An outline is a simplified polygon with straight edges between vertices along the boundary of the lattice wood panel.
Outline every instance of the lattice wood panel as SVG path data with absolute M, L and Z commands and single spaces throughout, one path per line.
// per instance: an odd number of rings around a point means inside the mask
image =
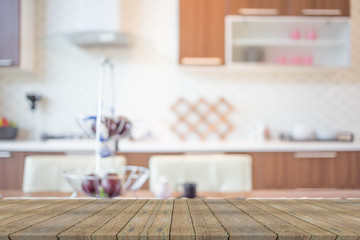
M 178 117 L 178 121 L 171 126 L 172 131 L 176 133 L 181 140 L 186 140 L 192 135 L 197 135 L 202 140 L 208 139 L 211 135 L 223 140 L 232 132 L 234 128 L 232 123 L 228 120 L 228 116 L 233 112 L 234 108 L 230 103 L 223 98 L 221 98 L 213 104 L 202 98 L 194 103 L 189 102 L 183 98 L 179 98 L 177 102 L 171 108 Z

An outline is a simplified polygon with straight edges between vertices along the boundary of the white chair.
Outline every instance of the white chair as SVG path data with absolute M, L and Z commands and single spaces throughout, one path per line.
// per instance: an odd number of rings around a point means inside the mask
M 168 181 L 170 186 L 174 188 L 176 184 L 187 182 L 193 182 L 197 183 L 197 190 L 203 192 L 229 192 L 250 191 L 252 188 L 252 160 L 249 155 L 241 154 L 212 154 L 200 155 L 195 154 L 191 155 L 156 155 L 151 157 L 149 161 L 150 179 L 149 178 L 150 190 L 153 192 L 160 176 L 165 176 Z
M 37 156 L 35 155 L 26 157 L 25 162 L 23 183 L 22 190 L 25 192 L 49 192 L 53 191 L 60 192 L 71 192 L 74 191 L 62 175 L 62 171 L 69 168 L 86 167 L 92 166 L 95 162 L 95 156 L 61 156 L 41 155 Z M 122 156 L 116 156 L 114 157 L 110 157 L 102 160 L 102 166 L 108 167 L 109 166 L 114 166 L 116 167 L 126 165 L 126 158 Z

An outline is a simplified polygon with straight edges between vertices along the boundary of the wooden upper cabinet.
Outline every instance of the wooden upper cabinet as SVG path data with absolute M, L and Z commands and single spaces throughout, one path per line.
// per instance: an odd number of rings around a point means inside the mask
M 19 49 L 20 45 L 19 41 L 20 31 L 20 0 L 0 0 L 0 67 L 16 66 L 19 65 Z
M 350 16 L 350 0 L 290 0 L 290 15 L 303 16 Z
M 228 3 L 227 13 L 231 15 L 239 15 L 237 14 L 244 15 L 266 16 L 287 15 L 288 13 L 288 0 L 229 0 Z
M 226 0 L 180 0 L 180 49 L 179 60 L 180 64 L 189 65 L 220 65 L 224 64 L 224 41 L 225 35 L 224 31 L 226 7 Z

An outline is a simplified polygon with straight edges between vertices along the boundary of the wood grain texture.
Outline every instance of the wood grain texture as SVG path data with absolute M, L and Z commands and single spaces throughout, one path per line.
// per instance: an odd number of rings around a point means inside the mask
M 37 239 L 49 240 L 58 239 L 57 236 L 59 234 L 63 231 L 75 225 L 79 222 L 85 219 L 104 208 L 111 204 L 111 201 L 105 200 L 101 201 L 94 201 L 79 207 L 77 207 L 69 211 L 37 224 L 22 230 L 10 235 L 10 238 L 13 240 L 27 239 L 28 240 L 39 240 Z
M 226 0 L 180 0 L 179 3 L 180 14 L 179 51 L 179 63 L 182 64 L 182 58 L 201 57 L 205 58 L 208 57 L 212 58 L 214 57 L 222 59 L 221 64 L 224 64 L 224 56 L 225 52 L 224 48 L 225 34 L 225 14 Z
M 18 221 L 22 220 L 31 216 L 36 215 L 55 208 L 62 207 L 72 201 L 60 200 L 53 200 L 48 202 L 50 203 L 48 204 L 43 207 L 42 207 L 31 209 L 31 211 L 26 211 L 26 212 L 11 216 L 4 219 L 2 219 L 0 224 L 3 225 L 10 223 L 14 223 Z
M 339 213 L 320 209 L 315 207 L 315 209 L 310 205 L 294 200 L 288 200 L 284 201 L 278 200 L 261 200 L 267 204 L 295 217 L 320 227 L 330 232 L 334 233 L 338 235 L 337 239 L 358 239 L 359 234 L 357 233 L 360 229 L 358 224 L 350 222 L 355 219 L 356 223 L 359 219 L 354 218 L 348 219 L 341 218 Z M 352 226 L 348 227 L 350 223 Z
M 150 200 L 142 199 L 108 199 L 96 200 L 90 199 L 58 200 L 37 200 L 8 200 L 0 205 L 0 211 L 5 217 L 0 220 L 0 240 L 34 240 L 46 240 L 50 239 L 73 240 L 144 239 L 173 239 L 177 240 L 212 239 L 252 239 L 277 239 L 281 240 L 300 239 L 322 240 L 347 239 L 360 239 L 360 218 L 358 214 L 360 210 L 360 200 L 286 200 L 266 199 L 250 200 L 228 199 Z M 18 209 L 18 213 L 14 214 L 14 209 Z
M 335 240 L 337 236 L 336 234 L 332 233 L 314 225 L 302 220 L 288 214 L 275 208 L 269 206 L 261 202 L 261 200 L 250 200 L 252 199 L 246 201 L 248 202 L 260 209 L 261 209 L 267 213 L 272 215 L 292 225 L 297 228 L 302 230 L 308 233 L 312 236 L 311 239 L 314 240 Z
M 88 203 L 92 202 L 94 200 L 86 200 L 80 201 L 66 200 L 66 204 L 62 205 L 61 203 L 52 205 L 50 206 L 52 207 L 43 212 L 40 212 L 30 216 L 24 216 L 24 218 L 15 222 L 12 222 L 2 225 L 2 219 L 0 222 L 1 226 L 0 227 L 0 240 L 8 240 L 11 234 L 22 230 L 34 225 L 38 223 L 41 223 L 47 220 L 57 216 L 71 210 L 79 207 Z M 34 209 L 35 212 L 39 209 Z M 27 236 L 23 236 L 22 239 L 23 239 Z
M 222 239 L 227 240 L 228 238 L 228 234 L 224 228 L 210 210 L 207 206 L 203 200 L 197 199 L 192 200 L 188 200 L 188 203 L 191 215 L 195 233 L 196 235 L 196 239 L 214 239 L 218 240 Z
M 193 226 L 189 208 L 186 200 L 182 199 L 179 199 L 174 201 L 173 215 L 172 219 L 171 230 L 171 239 L 174 240 L 195 240 L 195 234 Z
M 102 226 L 121 212 L 132 203 L 136 200 L 125 200 L 123 201 L 116 201 L 109 206 L 100 211 L 96 214 L 91 216 L 83 221 L 82 221 L 58 235 L 59 240 L 91 240 L 91 235 L 95 232 Z
M 302 10 L 305 9 L 337 9 L 341 10 L 341 12 L 340 16 L 350 16 L 350 0 L 297 0 L 292 0 L 290 3 L 290 12 L 288 12 L 292 15 L 297 15 L 302 16 Z
M 359 169 L 360 163 L 359 152 L 337 152 L 335 158 L 296 158 L 293 152 L 276 152 L 272 153 L 250 153 L 253 159 L 253 189 L 284 189 L 307 188 L 317 188 L 358 189 L 360 186 L 360 179 L 356 170 L 354 169 Z
M 345 205 L 341 204 L 341 202 L 337 201 L 337 202 L 326 200 L 302 200 L 302 202 L 320 207 L 334 211 L 345 214 L 360 218 L 360 204 L 358 207 Z
M 214 214 L 221 224 L 224 227 L 231 237 L 231 239 L 254 239 L 256 233 L 256 239 L 264 239 L 273 240 L 277 239 L 277 235 L 272 232 L 251 217 L 246 213 L 240 210 L 232 204 L 237 204 L 237 200 L 230 200 L 230 202 L 223 200 L 205 200 L 205 202 L 210 209 Z M 257 229 L 255 234 L 254 229 Z
M 138 212 L 144 205 L 149 200 L 136 200 L 124 210 L 115 217 L 113 218 L 100 228 L 94 233 L 92 235 L 92 239 L 95 240 L 115 240 L 117 239 L 117 235 L 125 226 Z
M 154 220 L 156 216 L 156 214 L 160 207 L 163 201 L 159 200 L 149 200 L 136 214 L 127 224 L 117 235 L 118 239 L 143 239 Z
M 309 240 L 311 237 L 311 235 L 302 230 L 297 228 L 290 224 L 270 214 L 263 214 L 265 213 L 262 209 L 258 208 L 246 201 L 238 200 L 229 200 L 229 202 L 250 216 L 257 221 L 256 223 L 266 227 L 266 228 L 271 229 L 271 231 L 277 234 L 277 238 L 274 238 L 280 240 L 284 239 L 305 240 Z
M 0 158 L 0 188 L 3 189 L 17 189 L 21 190 L 22 188 L 23 177 L 24 161 L 24 154 L 21 152 L 10 152 L 11 157 L 7 158 Z M 0 59 L 2 58 L 1 56 Z
M 160 239 L 162 240 L 166 240 L 170 239 L 170 230 L 172 221 L 172 217 L 174 202 L 174 200 L 163 200 L 161 205 L 151 226 L 147 232 L 147 239 L 154 240 Z
M 280 16 L 281 15 L 287 15 L 288 13 L 288 0 L 229 0 L 228 6 L 227 13 L 233 15 L 238 15 L 239 13 L 239 9 L 245 8 L 262 9 L 277 9 Z
M 21 200 L 19 201 L 18 201 L 14 204 L 8 204 L 0 207 L 0 219 L 4 219 L 13 216 L 20 214 L 39 208 L 46 206 L 52 203 L 50 202 L 52 201 L 44 200 Z

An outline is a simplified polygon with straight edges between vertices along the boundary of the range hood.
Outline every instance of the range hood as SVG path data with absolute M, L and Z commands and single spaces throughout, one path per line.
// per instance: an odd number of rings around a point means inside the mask
M 75 44 L 82 46 L 123 46 L 129 45 L 131 41 L 131 37 L 121 31 L 121 7 L 120 0 L 48 0 L 47 3 L 47 17 L 52 22 L 47 25 L 47 35 L 61 35 Z
M 77 45 L 84 47 L 97 47 L 104 46 L 102 47 L 111 46 L 126 46 L 130 45 L 131 41 L 131 39 L 129 35 L 120 32 L 112 31 L 103 31 L 100 30 L 96 31 L 83 31 L 73 32 L 65 34 L 64 35 L 68 40 Z

